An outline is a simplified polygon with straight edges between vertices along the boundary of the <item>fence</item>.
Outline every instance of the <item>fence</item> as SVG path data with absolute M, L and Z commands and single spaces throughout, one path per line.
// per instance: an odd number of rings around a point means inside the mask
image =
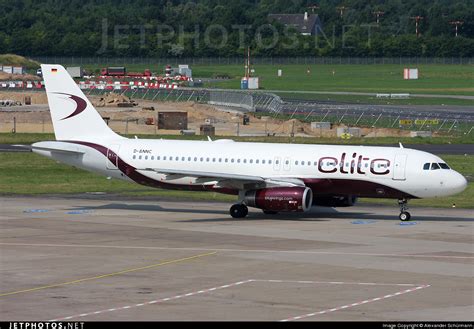
M 213 105 L 225 106 L 230 107 L 236 107 L 248 111 L 255 111 L 253 95 L 246 93 L 229 91 L 211 90 L 209 99 L 208 104 Z
M 282 65 L 299 64 L 303 65 L 316 64 L 320 65 L 355 64 L 363 65 L 376 64 L 409 65 L 430 64 L 446 64 L 465 65 L 474 64 L 474 57 L 447 57 L 443 58 L 423 57 L 323 57 L 307 56 L 305 57 L 252 57 L 252 63 L 256 65 Z M 103 66 L 120 65 L 146 65 L 150 66 L 155 65 L 176 65 L 185 63 L 191 65 L 243 65 L 244 61 L 242 57 L 161 57 L 157 58 L 135 57 L 67 57 L 48 56 L 44 57 L 34 57 L 31 58 L 42 63 L 50 63 L 66 65 L 99 65 Z
M 462 110 L 448 111 L 438 108 L 423 109 L 417 108 L 376 105 L 332 104 L 316 102 L 295 101 L 284 103 L 281 107 L 280 111 L 273 114 L 273 116 L 278 117 L 293 119 L 293 118 L 308 122 L 329 122 L 333 124 L 362 127 L 377 128 L 395 128 L 403 130 L 423 130 L 446 133 L 456 135 L 469 135 L 473 133 L 474 129 L 474 113 L 469 110 Z
M 448 110 L 444 108 L 429 107 L 423 108 L 405 106 L 403 107 L 380 105 L 343 104 L 326 103 L 318 101 L 304 101 L 298 100 L 284 101 L 277 95 L 271 93 L 190 88 L 183 89 L 134 89 L 120 90 L 121 94 L 125 95 L 134 99 L 144 99 L 154 101 L 189 102 L 194 102 L 241 108 L 247 111 L 254 110 L 258 115 L 284 119 L 296 119 L 306 122 L 329 122 L 333 124 L 373 128 L 396 128 L 404 130 L 425 130 L 456 135 L 467 135 L 472 136 L 474 132 L 474 112 L 460 108 Z M 14 122 L 12 118 L 0 123 L 0 131 L 23 131 L 28 122 L 18 118 Z M 135 126 L 131 120 L 121 120 L 124 122 L 116 122 L 112 123 L 117 131 L 124 133 L 140 132 L 137 122 Z M 48 112 L 42 118 L 41 131 L 52 131 L 52 126 L 49 126 Z M 108 90 L 90 89 L 83 91 L 88 95 L 105 95 Z

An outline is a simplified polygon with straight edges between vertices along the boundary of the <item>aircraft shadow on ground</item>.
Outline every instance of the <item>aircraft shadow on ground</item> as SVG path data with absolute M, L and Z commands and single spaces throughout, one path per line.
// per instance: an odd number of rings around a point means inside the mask
M 209 222 L 263 220 L 277 220 L 300 221 L 328 221 L 332 219 L 376 220 L 399 221 L 397 209 L 394 206 L 394 211 L 393 215 L 383 215 L 377 214 L 376 209 L 372 212 L 346 212 L 342 210 L 337 210 L 333 208 L 313 207 L 309 212 L 301 213 L 282 213 L 274 215 L 267 215 L 252 209 L 250 211 L 248 217 L 236 219 L 231 217 L 226 210 L 199 209 L 189 208 L 181 208 L 163 207 L 159 205 L 139 204 L 111 203 L 99 206 L 83 207 L 76 207 L 70 210 L 122 210 L 135 211 L 160 212 L 168 212 L 198 214 L 207 214 L 226 215 L 226 217 L 218 218 L 198 218 L 194 219 L 178 220 L 181 222 Z M 435 216 L 417 215 L 415 208 L 412 212 L 412 221 L 429 221 L 470 222 L 474 222 L 474 218 L 468 218 L 441 216 Z

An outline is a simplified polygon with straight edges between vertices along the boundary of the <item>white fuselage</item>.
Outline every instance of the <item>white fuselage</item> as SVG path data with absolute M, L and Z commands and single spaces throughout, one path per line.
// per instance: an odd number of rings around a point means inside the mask
M 260 143 L 244 143 L 227 140 L 207 141 L 148 140 L 143 139 L 119 139 L 106 142 L 41 142 L 33 145 L 50 147 L 56 145 L 60 148 L 66 146 L 84 152 L 80 155 L 49 151 L 35 150 L 35 152 L 78 167 L 116 178 L 134 181 L 153 186 L 156 181 L 156 187 L 190 189 L 205 186 L 211 187 L 217 183 L 216 179 L 195 177 L 183 175 L 170 175 L 159 173 L 159 170 L 177 170 L 238 175 L 260 176 L 268 178 L 300 179 L 312 190 L 314 195 L 351 195 L 368 197 L 407 198 L 425 198 L 446 196 L 461 192 L 466 186 L 467 182 L 463 176 L 451 169 L 437 168 L 431 164 L 444 164 L 443 160 L 436 156 L 425 152 L 410 149 L 390 147 L 284 144 Z M 146 183 L 142 178 L 147 177 Z

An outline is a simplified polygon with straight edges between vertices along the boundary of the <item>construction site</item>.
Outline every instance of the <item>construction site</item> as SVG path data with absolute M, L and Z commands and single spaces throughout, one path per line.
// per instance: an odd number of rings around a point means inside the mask
M 295 118 L 289 119 L 281 119 L 273 113 L 248 112 L 238 108 L 193 101 L 185 101 L 179 102 L 142 99 L 132 99 L 124 95 L 112 93 L 108 93 L 101 95 L 90 95 L 89 98 L 103 118 L 114 131 L 123 134 L 140 134 L 232 136 L 263 136 L 334 137 L 346 138 L 357 137 L 386 137 L 391 136 L 410 137 L 412 132 L 395 128 L 349 127 L 343 123 L 315 122 L 304 122 Z M 49 133 L 53 132 L 47 99 L 45 92 L 14 92 L 0 91 L 0 99 L 9 101 L 14 105 L 0 107 L 0 132 L 37 133 Z

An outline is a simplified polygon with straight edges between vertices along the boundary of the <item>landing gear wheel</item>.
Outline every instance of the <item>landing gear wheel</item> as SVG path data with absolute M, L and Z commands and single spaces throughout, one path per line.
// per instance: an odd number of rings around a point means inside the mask
M 242 218 L 247 216 L 248 214 L 248 207 L 243 204 L 234 204 L 230 209 L 230 215 L 234 218 Z
M 274 215 L 279 213 L 277 211 L 263 210 L 263 213 L 267 215 Z
M 402 221 L 409 221 L 411 217 L 410 213 L 408 212 L 401 212 L 399 216 L 399 219 Z
M 408 202 L 407 199 L 399 199 L 398 201 L 400 209 L 400 213 L 399 218 L 401 221 L 409 221 L 411 217 L 410 213 L 406 210 L 408 209 L 407 202 Z

